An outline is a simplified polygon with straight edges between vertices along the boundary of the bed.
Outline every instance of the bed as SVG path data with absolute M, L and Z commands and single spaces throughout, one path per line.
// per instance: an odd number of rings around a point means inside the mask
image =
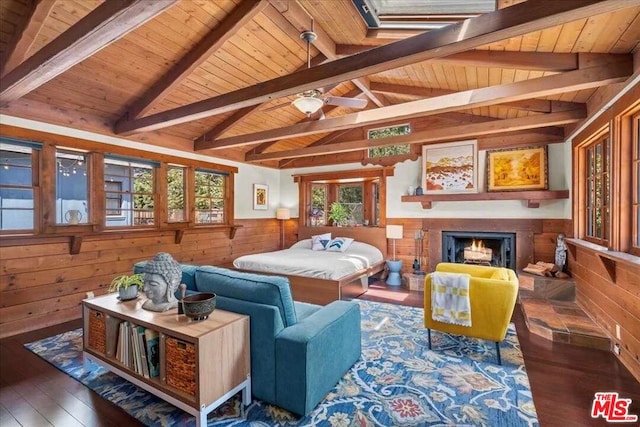
M 353 298 L 367 291 L 369 277 L 383 270 L 386 251 L 385 228 L 371 227 L 300 227 L 298 231 L 299 242 L 286 250 L 241 256 L 233 261 L 234 267 L 239 270 L 265 274 L 284 276 L 289 279 L 293 297 L 296 301 L 300 301 L 324 305 L 336 300 Z M 332 237 L 351 237 L 356 241 L 344 252 L 311 251 L 311 236 L 332 232 Z

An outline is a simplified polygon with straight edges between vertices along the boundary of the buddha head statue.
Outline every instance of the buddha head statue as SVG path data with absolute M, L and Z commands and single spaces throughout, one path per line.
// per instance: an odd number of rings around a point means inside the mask
M 175 296 L 175 293 L 180 283 L 182 275 L 182 270 L 178 262 L 175 261 L 170 254 L 161 252 L 156 254 L 153 259 L 146 264 L 144 268 L 144 292 L 148 299 L 143 304 L 143 308 L 152 311 L 162 312 L 177 307 L 178 302 Z

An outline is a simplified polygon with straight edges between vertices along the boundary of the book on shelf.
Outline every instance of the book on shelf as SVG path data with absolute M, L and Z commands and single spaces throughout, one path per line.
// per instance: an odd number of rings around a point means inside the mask
M 145 334 L 146 328 L 141 326 L 136 327 L 136 338 L 138 342 L 139 353 L 140 359 L 140 365 L 141 373 L 145 378 L 149 378 L 149 369 L 147 360 L 145 338 Z
M 159 332 L 151 329 L 146 329 L 144 333 L 145 334 L 146 348 L 147 360 L 149 372 L 149 376 L 153 378 L 159 376 Z

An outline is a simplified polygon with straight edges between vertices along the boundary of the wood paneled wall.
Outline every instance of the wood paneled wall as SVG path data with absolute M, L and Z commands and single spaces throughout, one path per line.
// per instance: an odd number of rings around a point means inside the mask
M 615 282 L 611 277 L 600 258 L 594 250 L 579 246 L 569 252 L 569 265 L 571 274 L 576 282 L 576 295 L 578 304 L 608 333 L 613 343 L 619 343 L 621 352 L 618 358 L 640 382 L 640 268 L 635 264 L 620 262 L 615 262 Z M 620 325 L 620 340 L 616 336 L 616 325 Z
M 131 273 L 133 264 L 138 261 L 152 258 L 157 252 L 169 252 L 177 261 L 195 264 L 212 264 L 229 267 L 234 258 L 244 254 L 276 250 L 279 248 L 281 225 L 276 219 L 235 220 L 235 223 L 244 226 L 237 231 L 234 239 L 230 241 L 228 229 L 211 230 L 206 228 L 186 231 L 180 244 L 175 244 L 175 232 L 144 231 L 140 232 L 105 233 L 105 235 L 85 237 L 79 255 L 70 255 L 67 241 L 62 242 L 54 237 L 40 239 L 37 245 L 0 246 L 0 338 L 75 319 L 81 316 L 80 303 L 90 291 L 98 295 L 106 293 L 112 279 L 118 275 Z M 292 225 L 296 221 L 286 221 Z

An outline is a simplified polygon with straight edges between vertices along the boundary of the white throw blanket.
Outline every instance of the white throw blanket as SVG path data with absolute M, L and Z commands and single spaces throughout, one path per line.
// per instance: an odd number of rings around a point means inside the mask
M 433 272 L 431 275 L 431 302 L 432 316 L 433 320 L 445 323 L 454 324 L 471 327 L 471 313 L 469 295 L 469 289 L 470 275 L 459 273 Z

